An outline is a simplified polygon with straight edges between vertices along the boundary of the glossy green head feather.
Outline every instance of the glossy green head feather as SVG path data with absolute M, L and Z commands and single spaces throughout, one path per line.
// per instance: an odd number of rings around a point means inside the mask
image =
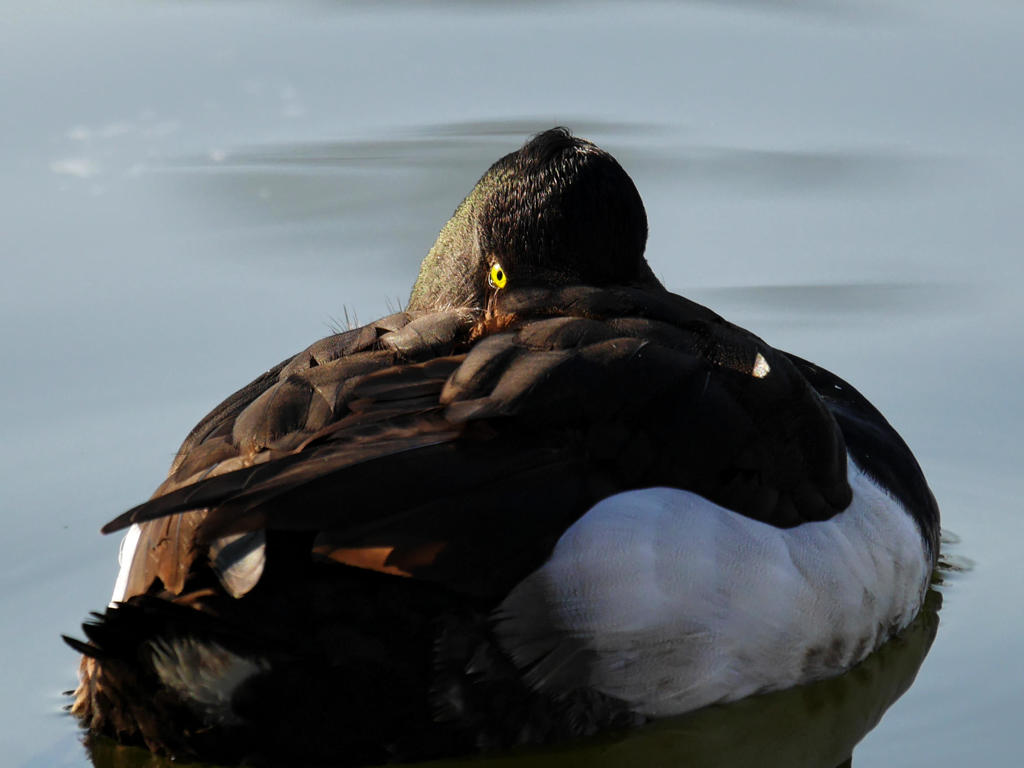
M 540 134 L 490 167 L 445 225 L 423 263 L 409 302 L 409 310 L 428 310 L 454 306 L 483 307 L 491 287 L 488 272 L 498 262 L 510 288 L 534 285 L 648 285 L 658 283 L 643 257 L 647 234 L 646 213 L 634 183 L 613 157 L 590 142 L 573 136 L 561 127 Z

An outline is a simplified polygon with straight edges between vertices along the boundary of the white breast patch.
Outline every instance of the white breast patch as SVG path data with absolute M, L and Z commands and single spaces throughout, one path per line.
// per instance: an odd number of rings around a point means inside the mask
M 834 675 L 857 663 L 912 620 L 923 602 L 930 570 L 920 531 L 900 505 L 850 461 L 849 478 L 854 495 L 851 507 L 829 520 L 781 529 L 738 515 L 689 492 L 664 487 L 627 492 L 602 500 L 564 533 L 547 563 L 515 587 L 495 613 L 497 635 L 534 687 L 552 692 L 587 686 L 625 701 L 647 716 L 665 716 Z

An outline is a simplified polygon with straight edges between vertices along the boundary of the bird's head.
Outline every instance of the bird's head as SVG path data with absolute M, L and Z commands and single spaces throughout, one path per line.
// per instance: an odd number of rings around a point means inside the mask
M 659 285 L 644 257 L 647 232 L 646 212 L 633 181 L 611 155 L 585 139 L 574 137 L 565 128 L 554 128 L 535 136 L 521 148 L 495 162 L 458 207 L 423 262 L 407 308 L 415 312 L 455 307 L 486 308 L 501 291 L 527 287 L 553 287 L 563 285 Z

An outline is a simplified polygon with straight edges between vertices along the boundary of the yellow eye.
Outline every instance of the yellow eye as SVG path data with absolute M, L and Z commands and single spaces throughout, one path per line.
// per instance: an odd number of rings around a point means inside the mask
M 507 276 L 500 264 L 495 263 L 491 266 L 488 278 L 488 282 L 491 287 L 499 290 L 504 288 L 507 283 Z

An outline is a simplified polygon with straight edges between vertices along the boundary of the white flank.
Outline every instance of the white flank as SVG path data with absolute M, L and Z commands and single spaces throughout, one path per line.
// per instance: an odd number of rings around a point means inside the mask
M 849 461 L 849 479 L 855 496 L 850 507 L 830 520 L 781 529 L 738 515 L 689 492 L 664 487 L 628 492 L 601 501 L 564 533 L 546 564 L 518 585 L 496 611 L 498 637 L 535 687 L 553 692 L 584 686 L 618 698 L 649 716 L 666 716 L 768 690 L 778 689 L 834 675 L 857 663 L 912 620 L 922 604 L 930 571 L 920 532 L 904 508 Z
M 128 530 L 122 539 L 118 554 L 119 569 L 110 603 L 111 608 L 117 603 L 123 601 L 127 587 L 128 577 L 138 544 L 141 532 L 140 524 L 133 524 Z

